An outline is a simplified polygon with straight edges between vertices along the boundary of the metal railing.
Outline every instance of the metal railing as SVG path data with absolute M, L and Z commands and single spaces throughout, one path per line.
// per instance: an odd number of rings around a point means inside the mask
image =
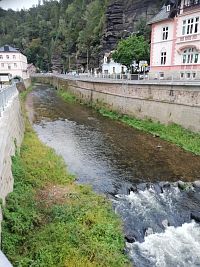
M 169 76 L 164 77 L 159 75 L 156 77 L 151 74 L 148 73 L 144 74 L 101 74 L 103 73 L 95 74 L 90 73 L 68 74 L 51 74 L 53 73 L 41 74 L 40 73 L 32 75 L 32 78 L 43 77 L 55 77 L 65 79 L 75 80 L 90 81 L 98 81 L 100 82 L 109 81 L 109 80 L 114 83 L 119 81 L 121 83 L 132 83 L 130 84 L 137 83 L 161 84 L 159 83 L 167 84 L 172 83 L 189 84 L 200 84 L 200 80 L 198 76 L 196 75 L 194 76 L 191 72 L 189 77 L 186 76 L 187 72 L 183 77 L 177 77 L 177 74 Z
M 13 266 L 8 260 L 1 250 L 0 251 L 0 266 L 3 267 L 13 267 Z
M 0 88 L 0 117 L 1 117 L 4 110 L 5 110 L 9 103 L 9 101 L 11 101 L 13 97 L 17 95 L 18 93 L 16 86 L 17 85 L 10 85 L 12 86 L 3 87 L 5 88 Z

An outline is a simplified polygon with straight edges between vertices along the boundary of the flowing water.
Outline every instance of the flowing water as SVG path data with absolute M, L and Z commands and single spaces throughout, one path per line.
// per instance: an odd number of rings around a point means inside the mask
M 91 185 L 96 192 L 105 194 L 112 200 L 114 209 L 121 216 L 124 223 L 124 230 L 127 242 L 127 250 L 135 267 L 195 267 L 200 266 L 200 224 L 200 187 L 198 183 L 188 186 L 186 190 L 179 189 L 177 181 L 193 182 L 200 179 L 200 158 L 184 151 L 174 145 L 138 131 L 120 123 L 103 117 L 91 109 L 81 105 L 66 103 L 56 95 L 56 91 L 52 88 L 37 84 L 26 100 L 30 118 L 38 135 L 43 142 L 55 149 L 58 154 L 62 155 L 71 172 L 75 174 L 79 183 Z M 195 218 L 196 222 L 191 219 Z

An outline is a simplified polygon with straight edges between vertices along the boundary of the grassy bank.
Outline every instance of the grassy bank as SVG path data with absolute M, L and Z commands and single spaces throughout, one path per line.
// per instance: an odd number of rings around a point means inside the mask
M 13 159 L 13 164 L 12 168 L 15 181 L 14 192 L 9 195 L 4 213 L 2 244 L 2 248 L 15 267 L 112 267 L 129 266 L 127 258 L 124 254 L 124 240 L 120 221 L 113 211 L 111 205 L 104 197 L 96 195 L 91 189 L 85 186 L 79 186 L 74 183 L 75 178 L 66 171 L 66 167 L 62 158 L 56 155 L 54 151 L 41 143 L 26 118 L 26 131 L 20 154 L 18 152 Z
M 164 140 L 168 141 L 177 145 L 187 151 L 189 151 L 197 155 L 200 155 L 200 134 L 191 132 L 192 131 L 187 130 L 180 126 L 175 124 L 166 125 L 156 122 L 149 120 L 142 120 L 131 117 L 126 115 L 122 115 L 116 112 L 111 111 L 102 103 L 98 103 L 98 105 L 92 105 L 92 107 L 96 109 L 99 113 L 106 117 L 110 118 L 110 119 L 119 121 L 139 130 L 146 132 L 159 137 Z M 78 101 L 73 95 L 68 92 L 62 91 L 61 90 L 57 93 L 66 101 L 73 102 Z

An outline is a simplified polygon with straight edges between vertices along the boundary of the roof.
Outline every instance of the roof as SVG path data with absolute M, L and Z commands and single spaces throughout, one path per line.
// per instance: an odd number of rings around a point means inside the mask
M 169 19 L 170 17 L 170 12 L 168 12 L 166 6 L 164 5 L 159 13 L 151 19 L 148 23 L 149 25 L 154 23 Z
M 19 51 L 15 48 L 12 47 L 8 45 L 3 45 L 5 46 L 0 47 L 0 52 L 18 52 L 19 54 Z

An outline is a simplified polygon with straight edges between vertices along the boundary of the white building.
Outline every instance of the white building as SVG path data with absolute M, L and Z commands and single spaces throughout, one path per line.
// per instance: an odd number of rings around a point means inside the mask
M 123 74 L 127 72 L 127 67 L 118 63 L 114 62 L 114 60 L 112 58 L 111 53 L 106 53 L 104 56 L 102 67 L 102 73 L 105 74 Z
M 106 53 L 104 56 L 102 67 L 102 73 L 105 74 L 111 75 L 116 74 L 124 74 L 129 72 L 126 66 L 119 63 L 114 62 L 114 61 L 112 58 L 112 54 L 110 53 Z M 134 61 L 131 67 L 131 74 L 134 70 L 134 72 L 144 72 L 144 70 L 147 71 L 148 62 L 146 61 L 140 61 L 138 65 L 136 62 L 137 61 Z
M 6 82 L 12 79 L 12 78 L 19 77 L 25 80 L 29 78 L 28 67 L 27 60 L 26 56 L 25 56 L 16 49 L 10 46 L 6 45 L 2 47 L 0 47 L 0 81 L 2 82 Z

